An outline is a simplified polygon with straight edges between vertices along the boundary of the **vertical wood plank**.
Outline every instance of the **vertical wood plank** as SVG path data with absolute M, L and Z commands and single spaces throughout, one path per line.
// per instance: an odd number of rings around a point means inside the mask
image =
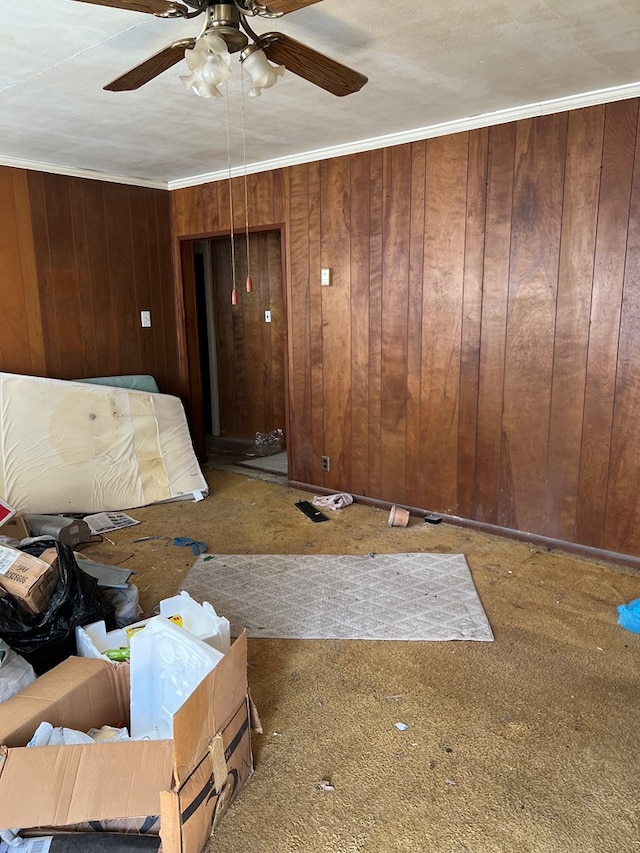
M 285 314 L 282 274 L 282 257 L 280 233 L 274 230 L 266 232 L 264 236 L 267 248 L 266 267 L 269 284 L 270 306 L 272 321 L 268 326 L 270 355 L 268 388 L 270 397 L 270 411 L 266 413 L 270 419 L 266 423 L 266 431 L 282 429 L 286 438 L 285 393 Z
M 180 370 L 179 345 L 177 330 L 177 319 L 183 307 L 174 285 L 172 240 L 168 239 L 171 226 L 170 204 L 168 194 L 160 190 L 153 190 L 149 196 L 148 211 L 154 210 L 153 222 L 154 226 L 149 232 L 152 256 L 158 265 L 157 274 L 149 274 L 153 291 L 154 305 L 159 307 L 162 320 L 162 326 L 155 325 L 154 340 L 157 365 L 163 360 L 164 367 L 161 389 L 167 393 L 180 393 L 182 384 Z
M 640 135 L 636 132 L 636 146 L 623 291 L 616 380 L 615 405 L 609 470 L 604 541 L 609 549 L 629 554 L 640 554 L 640 493 L 637 487 L 640 474 L 640 433 L 638 426 L 640 415 L 640 375 L 638 369 L 638 344 L 640 333 Z
M 351 420 L 352 424 L 351 439 L 351 490 L 358 495 L 366 495 L 368 490 L 369 437 L 367 420 L 362 415 L 369 410 L 369 270 L 370 156 L 367 152 L 352 157 L 350 194 L 351 204 L 350 216 L 351 226 L 351 265 L 350 269 L 351 289 Z
M 135 323 L 135 340 L 137 347 L 137 372 L 154 375 L 155 369 L 155 353 L 154 340 L 157 335 L 157 329 L 162 327 L 161 307 L 156 308 L 156 302 L 153 298 L 150 273 L 150 261 L 152 254 L 149 231 L 156 228 L 156 217 L 147 218 L 148 202 L 149 196 L 153 194 L 152 190 L 132 190 L 129 194 L 130 228 L 132 244 L 134 248 L 132 270 L 132 294 L 134 298 L 130 307 Z M 141 328 L 139 317 L 142 310 L 152 310 L 152 328 Z
M 242 334 L 241 353 L 235 352 L 236 364 L 239 357 L 243 358 L 243 378 L 245 410 L 243 422 L 249 425 L 248 437 L 254 437 L 257 432 L 267 432 L 265 414 L 270 405 L 270 363 L 271 359 L 270 332 L 269 326 L 264 321 L 264 312 L 270 304 L 270 288 L 266 239 L 264 234 L 256 234 L 253 238 L 258 262 L 256 279 L 253 293 L 248 294 L 243 286 L 246 279 L 246 248 L 244 241 L 238 240 L 236 244 L 236 256 L 239 260 L 238 269 L 238 306 L 232 308 L 233 314 L 239 314 L 242 322 L 238 327 L 238 332 Z
M 568 115 L 568 131 L 555 334 L 544 514 L 546 535 L 571 541 L 575 538 L 587 353 L 593 273 L 605 108 L 601 106 L 572 112 Z
M 188 213 L 191 233 L 196 236 L 201 235 L 205 232 L 204 207 L 203 189 L 201 185 L 197 185 L 189 188 L 189 206 Z
M 406 488 L 408 317 L 409 289 L 409 254 L 407 250 L 410 239 L 411 213 L 411 147 L 407 145 L 386 149 L 383 153 L 383 236 L 381 360 L 381 439 L 380 443 L 381 493 L 386 501 L 403 502 Z
M 55 341 L 55 353 L 51 355 L 50 364 L 54 366 L 56 378 L 69 379 L 74 377 L 73 365 L 81 362 L 82 348 L 74 330 L 79 300 L 73 233 L 71 229 L 71 205 L 69 189 L 69 180 L 66 176 L 45 174 L 43 178 L 49 248 L 51 264 L 51 288 L 49 294 L 50 299 L 44 318 L 45 324 L 51 324 L 51 339 Z
M 121 294 L 129 293 L 134 279 L 133 253 L 131 241 L 131 221 L 128 189 L 125 185 L 107 184 L 104 189 L 104 198 L 107 214 L 107 231 L 110 289 L 120 310 L 116 313 L 112 309 L 111 316 L 118 354 L 113 363 L 117 366 L 117 373 L 133 372 L 128 366 L 135 363 L 138 355 L 137 346 L 137 330 L 139 326 L 139 316 L 135 316 L 130 301 L 120 298 Z
M 273 181 L 272 193 L 273 195 L 273 224 L 278 225 L 282 224 L 286 221 L 288 210 L 288 179 L 289 173 L 287 169 L 279 169 L 274 171 L 272 175 Z
M 519 123 L 516 144 L 511 262 L 505 364 L 503 428 L 498 522 L 504 525 L 529 531 L 543 527 L 547 440 L 549 429 L 556 296 L 558 277 L 567 122 L 567 115 L 555 115 Z
M 320 263 L 311 265 L 311 291 L 320 292 L 322 301 L 322 361 L 324 440 L 324 451 L 319 453 L 316 445 L 315 459 L 327 454 L 331 459 L 330 468 L 324 479 L 325 486 L 336 491 L 346 489 L 351 479 L 351 348 L 350 303 L 351 299 L 350 260 L 351 247 L 350 238 L 351 219 L 350 180 L 350 158 L 342 157 L 323 161 L 320 165 L 321 206 L 320 211 L 321 245 Z M 318 281 L 320 267 L 332 269 L 332 285 L 323 288 Z
M 464 517 L 472 516 L 474 509 L 474 491 L 476 468 L 476 442 L 478 423 L 478 397 L 484 254 L 488 142 L 489 134 L 487 128 L 469 133 L 469 162 L 466 205 L 465 249 L 460 363 L 460 408 L 458 432 L 457 501 L 456 513 Z
M 482 522 L 497 523 L 504 382 L 504 369 L 510 258 L 516 124 L 492 127 L 489 132 L 487 201 L 479 377 L 475 481 L 475 518 Z
M 313 483 L 312 409 L 311 404 L 309 268 L 309 166 L 293 166 L 290 171 L 290 201 L 288 250 L 289 258 L 288 331 L 291 434 L 287 438 L 291 463 L 290 479 Z
M 0 167 L 0 282 L 2 286 L 2 311 L 0 315 L 0 370 L 21 373 L 30 373 L 44 366 L 42 333 L 39 324 L 40 317 L 39 298 L 26 173 L 6 167 Z M 36 332 L 32 341 L 28 332 L 33 328 Z M 32 309 L 29 301 L 34 298 L 33 316 L 29 316 Z
M 235 436 L 235 423 L 234 418 L 237 412 L 235 396 L 236 380 L 234 372 L 234 350 L 232 308 L 229 282 L 231 274 L 231 264 L 228 240 L 218 239 L 211 242 L 212 286 L 213 310 L 216 332 L 216 342 L 218 357 L 218 386 L 220 421 L 220 435 L 225 436 Z
M 74 374 L 78 379 L 99 375 L 96 345 L 95 314 L 93 307 L 93 295 L 91 285 L 91 260 L 89 255 L 85 217 L 85 202 L 84 191 L 87 183 L 79 179 L 69 181 L 71 209 L 71 223 L 75 255 L 75 264 L 77 275 L 79 304 L 76 316 L 77 331 L 82 349 L 82 365 L 78 364 Z
M 308 166 L 308 262 L 306 287 L 309 293 L 309 368 L 311 415 L 309 426 L 311 433 L 311 445 L 310 472 L 311 482 L 326 486 L 326 476 L 322 469 L 321 456 L 327 454 L 325 436 L 324 342 L 323 294 L 317 282 L 317 272 L 322 266 L 322 232 L 321 225 L 322 209 L 320 164 L 314 163 Z
M 177 338 L 178 329 L 176 304 L 177 294 L 173 285 L 174 277 L 173 273 L 174 265 L 180 263 L 179 257 L 174 258 L 171 249 L 171 243 L 167 244 L 165 233 L 167 223 L 171 221 L 171 207 L 164 194 L 157 192 L 150 192 L 145 195 L 145 219 L 147 226 L 148 254 L 147 258 L 149 281 L 153 296 L 153 309 L 156 317 L 152 321 L 152 336 L 144 335 L 142 339 L 142 352 L 153 360 L 153 374 L 161 391 L 165 393 L 186 393 L 180 380 L 181 364 L 181 350 L 178 345 Z M 174 329 L 170 330 L 173 319 Z
M 411 147 L 410 231 L 409 242 L 408 322 L 407 329 L 407 374 L 406 385 L 407 399 L 406 454 L 407 463 L 405 475 L 406 498 L 401 502 L 416 506 L 421 505 L 420 478 L 423 449 L 421 429 L 422 308 L 423 298 L 424 245 L 426 174 L 426 142 L 416 142 Z
M 16 364 L 17 372 L 27 372 L 37 375 L 45 375 L 46 365 L 36 259 L 35 254 L 29 194 L 28 175 L 24 170 L 10 169 L 13 188 L 13 199 L 17 229 L 17 241 L 8 247 L 8 256 L 18 250 L 22 275 L 20 287 L 18 283 L 18 277 L 0 275 L 11 287 L 21 289 L 24 315 L 24 325 L 28 333 L 25 342 L 29 346 L 28 361 L 26 352 Z M 0 228 L 5 240 L 9 239 L 12 232 L 11 223 L 5 219 Z M 4 314 L 4 321 L 7 326 L 11 323 L 14 332 L 20 331 L 20 324 L 14 324 L 10 316 Z M 8 328 L 3 328 L 0 337 L 6 342 L 10 334 Z M 0 191 L 0 199 L 10 200 L 11 195 Z M 12 353 L 11 359 L 15 359 L 21 348 L 17 347 Z M 4 251 L 0 249 L 0 257 L 7 257 Z M 3 166 L 0 172 L 10 172 Z M 7 213 L 6 208 L 1 216 L 6 217 Z
M 464 275 L 464 242 L 468 161 L 468 138 L 466 134 L 428 140 L 426 168 L 425 260 L 424 265 L 421 422 L 424 447 L 428 449 L 421 462 L 423 506 L 442 512 L 453 512 L 456 506 L 461 324 Z
M 91 259 L 90 281 L 91 305 L 93 312 L 96 355 L 95 370 L 98 375 L 109 375 L 115 372 L 116 363 L 112 364 L 110 353 L 117 349 L 114 314 L 115 294 L 112 295 L 109 271 L 109 255 L 107 241 L 107 218 L 105 206 L 104 184 L 97 182 L 89 182 L 84 189 L 84 213 L 88 254 Z
M 171 192 L 171 199 L 173 228 L 176 235 L 183 236 L 189 235 L 193 233 L 192 220 L 193 188 L 182 188 Z
M 215 234 L 221 230 L 220 217 L 220 212 L 218 204 L 218 196 L 217 183 L 211 182 L 202 186 L 203 214 L 203 231 L 207 234 Z
M 269 172 L 258 175 L 251 175 L 247 177 L 248 208 L 250 225 L 262 228 L 274 223 L 274 172 Z M 244 178 L 237 180 L 242 182 L 242 191 L 244 194 Z
M 382 332 L 383 232 L 383 159 L 382 150 L 371 152 L 370 165 L 370 201 L 369 286 L 369 407 L 368 413 L 369 483 L 368 495 L 377 496 L 381 495 L 381 451 L 382 391 L 381 387 L 382 369 Z
M 639 103 L 635 100 L 610 104 L 606 107 L 603 151 L 590 325 L 581 456 L 577 532 L 580 541 L 596 547 L 604 545 L 604 525 L 610 454 L 623 281 Z

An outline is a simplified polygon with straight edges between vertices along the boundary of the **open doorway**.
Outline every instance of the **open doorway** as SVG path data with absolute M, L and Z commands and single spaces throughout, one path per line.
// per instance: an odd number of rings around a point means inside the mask
M 238 465 L 287 477 L 285 394 L 285 324 L 280 231 L 270 230 L 250 234 L 248 257 L 246 240 L 236 236 L 233 247 L 236 271 L 237 305 L 232 305 L 232 249 L 230 236 L 194 242 L 194 266 L 203 409 L 207 439 L 207 453 L 211 464 L 221 467 Z M 251 276 L 254 291 L 248 293 L 245 286 L 247 274 Z

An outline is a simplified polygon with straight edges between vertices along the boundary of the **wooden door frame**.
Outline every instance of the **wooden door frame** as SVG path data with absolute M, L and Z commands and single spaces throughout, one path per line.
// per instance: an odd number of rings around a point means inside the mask
M 194 244 L 205 241 L 231 237 L 227 230 L 177 238 L 176 257 L 176 299 L 177 303 L 179 368 L 184 403 L 195 452 L 200 461 L 207 459 L 204 401 L 202 390 L 202 376 L 200 366 L 200 349 L 198 337 L 196 289 L 194 254 Z M 289 436 L 290 426 L 288 334 L 287 275 L 286 262 L 285 225 L 281 223 L 250 227 L 250 233 L 277 231 L 280 237 L 280 260 L 282 273 L 284 374 L 285 388 L 285 435 Z M 233 234 L 244 235 L 246 230 L 236 229 Z M 289 440 L 286 444 L 288 454 Z

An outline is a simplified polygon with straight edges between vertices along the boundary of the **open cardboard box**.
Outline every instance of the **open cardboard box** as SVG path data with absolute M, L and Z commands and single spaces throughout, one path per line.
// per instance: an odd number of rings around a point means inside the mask
M 33 684 L 0 705 L 0 829 L 18 828 L 27 831 L 47 827 L 47 832 L 79 823 L 160 815 L 160 834 L 164 853 L 200 853 L 231 801 L 253 773 L 250 733 L 252 721 L 260 725 L 247 690 L 247 641 L 244 632 L 214 669 L 201 682 L 173 717 L 173 739 L 36 747 L 25 747 L 41 721 L 84 731 L 96 726 L 129 724 L 129 666 L 124 664 L 116 666 L 101 659 L 72 657 L 36 680 Z

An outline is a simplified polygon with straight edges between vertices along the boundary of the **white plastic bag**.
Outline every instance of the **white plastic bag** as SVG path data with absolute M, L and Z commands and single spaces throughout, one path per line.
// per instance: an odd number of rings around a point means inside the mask
M 32 666 L 21 656 L 9 647 L 4 641 L 0 639 L 0 702 L 4 701 L 17 693 L 37 678 Z
M 124 740 L 130 740 L 127 729 L 104 726 L 99 729 L 91 729 L 88 733 L 64 727 L 53 727 L 50 723 L 45 721 L 40 724 L 27 746 L 48 746 L 88 744 L 99 742 L 108 742 Z

